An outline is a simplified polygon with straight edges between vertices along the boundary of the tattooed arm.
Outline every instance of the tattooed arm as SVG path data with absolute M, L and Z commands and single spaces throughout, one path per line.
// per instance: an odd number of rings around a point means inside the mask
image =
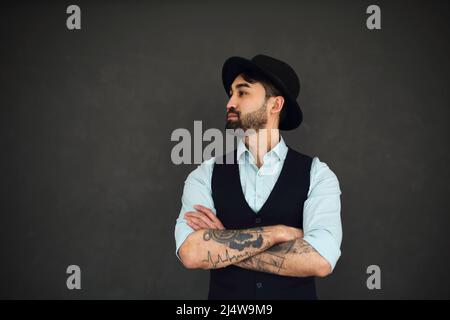
M 200 229 L 189 235 L 180 248 L 180 257 L 185 267 L 190 268 L 212 269 L 221 268 L 234 264 L 260 253 L 276 244 L 292 240 L 299 237 L 300 233 L 299 229 L 294 228 L 282 225 L 273 226 L 258 228 L 239 230 Z
M 298 232 L 293 238 L 282 241 L 274 245 L 261 250 L 257 254 L 253 253 L 251 257 L 240 259 L 232 259 L 231 264 L 244 268 L 258 271 L 272 273 L 287 276 L 295 276 L 299 277 L 312 276 L 324 277 L 331 273 L 331 267 L 327 260 L 320 255 L 312 246 L 302 239 L 303 235 L 302 230 L 291 228 Z M 195 206 L 197 212 L 189 212 L 185 214 L 185 218 L 190 226 L 198 233 L 197 238 L 202 232 L 209 239 L 214 234 L 218 234 L 218 238 L 227 239 L 226 232 L 238 232 L 226 230 L 221 222 L 210 209 L 202 206 Z M 222 256 L 216 255 L 214 260 L 212 255 L 206 258 L 210 265 L 215 265 L 215 261 L 220 260 Z M 270 226 L 263 229 L 275 228 Z M 242 230 L 243 233 L 249 230 Z M 285 226 L 281 227 L 290 228 Z
M 312 246 L 299 237 L 298 239 L 293 240 L 275 245 L 265 251 L 235 264 L 237 266 L 247 269 L 287 276 L 301 277 L 312 276 L 325 277 L 331 273 L 331 266 Z

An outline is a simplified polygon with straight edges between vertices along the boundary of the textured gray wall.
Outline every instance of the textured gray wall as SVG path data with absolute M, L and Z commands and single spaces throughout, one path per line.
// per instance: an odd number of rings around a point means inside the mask
M 304 122 L 299 130 L 284 134 L 288 144 L 305 153 L 321 157 L 338 176 L 342 190 L 343 254 L 332 276 L 318 281 L 320 298 L 389 298 L 450 298 L 449 199 L 449 7 L 448 1 L 344 1 L 271 2 L 175 3 L 75 1 L 82 9 L 82 30 L 70 31 L 65 27 L 67 2 L 48 4 L 35 1 L 1 8 L 1 180 L 0 223 L 1 237 L 0 298 L 206 298 L 208 272 L 184 270 L 175 256 L 174 230 L 184 180 L 195 165 L 174 166 L 170 160 L 172 130 L 183 127 L 193 130 L 193 120 L 203 120 L 203 128 L 223 128 L 226 100 L 220 77 L 221 65 L 231 55 L 250 57 L 261 52 L 289 62 L 297 71 L 303 83 L 299 101 L 304 109 Z M 377 3 L 382 9 L 382 31 L 370 31 L 365 27 L 367 5 Z M 69 291 L 66 287 L 66 266 L 77 263 L 82 269 L 82 291 Z M 369 291 L 366 287 L 366 268 L 375 263 L 382 269 L 382 291 Z

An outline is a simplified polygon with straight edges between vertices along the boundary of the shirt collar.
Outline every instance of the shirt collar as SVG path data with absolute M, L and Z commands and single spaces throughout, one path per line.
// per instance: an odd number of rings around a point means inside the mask
M 282 161 L 285 160 L 288 150 L 288 148 L 282 136 L 280 134 L 280 141 L 269 151 L 267 153 L 264 157 L 265 158 L 275 155 L 279 158 L 277 159 Z M 240 158 L 247 153 L 247 155 L 253 157 L 253 156 L 249 150 L 246 146 L 244 141 L 244 137 L 239 139 L 238 140 L 237 153 L 237 157 L 238 161 L 242 159 Z

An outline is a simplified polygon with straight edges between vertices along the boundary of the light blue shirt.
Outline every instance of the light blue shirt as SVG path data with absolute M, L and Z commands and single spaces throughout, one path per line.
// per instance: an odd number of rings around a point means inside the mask
M 304 203 L 303 214 L 303 225 L 304 239 L 322 256 L 328 261 L 333 270 L 341 254 L 340 247 L 342 239 L 342 231 L 340 213 L 341 208 L 340 201 L 340 189 L 337 177 L 325 163 L 320 161 L 318 157 L 313 157 L 310 173 L 310 184 L 307 199 Z M 237 155 L 241 185 L 246 200 L 253 211 L 257 214 L 270 194 L 278 178 L 284 163 L 288 150 L 283 138 L 281 137 L 279 143 L 263 156 L 263 164 L 259 169 L 256 165 L 253 155 L 248 149 L 242 139 L 238 140 Z M 216 213 L 212 196 L 211 181 L 215 159 L 215 157 L 205 161 L 189 174 L 184 185 L 181 210 L 175 226 L 176 254 L 179 259 L 178 250 L 185 240 L 194 230 L 189 226 L 184 218 L 184 214 L 189 211 L 196 211 L 193 206 L 199 204 L 209 208 Z

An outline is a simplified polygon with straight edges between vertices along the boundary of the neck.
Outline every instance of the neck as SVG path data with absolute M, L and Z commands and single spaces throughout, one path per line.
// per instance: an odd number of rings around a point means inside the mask
M 253 134 L 245 137 L 245 144 L 252 154 L 256 160 L 256 164 L 258 168 L 262 166 L 263 160 L 264 155 L 268 152 L 279 143 L 280 139 L 279 129 L 259 129 Z

